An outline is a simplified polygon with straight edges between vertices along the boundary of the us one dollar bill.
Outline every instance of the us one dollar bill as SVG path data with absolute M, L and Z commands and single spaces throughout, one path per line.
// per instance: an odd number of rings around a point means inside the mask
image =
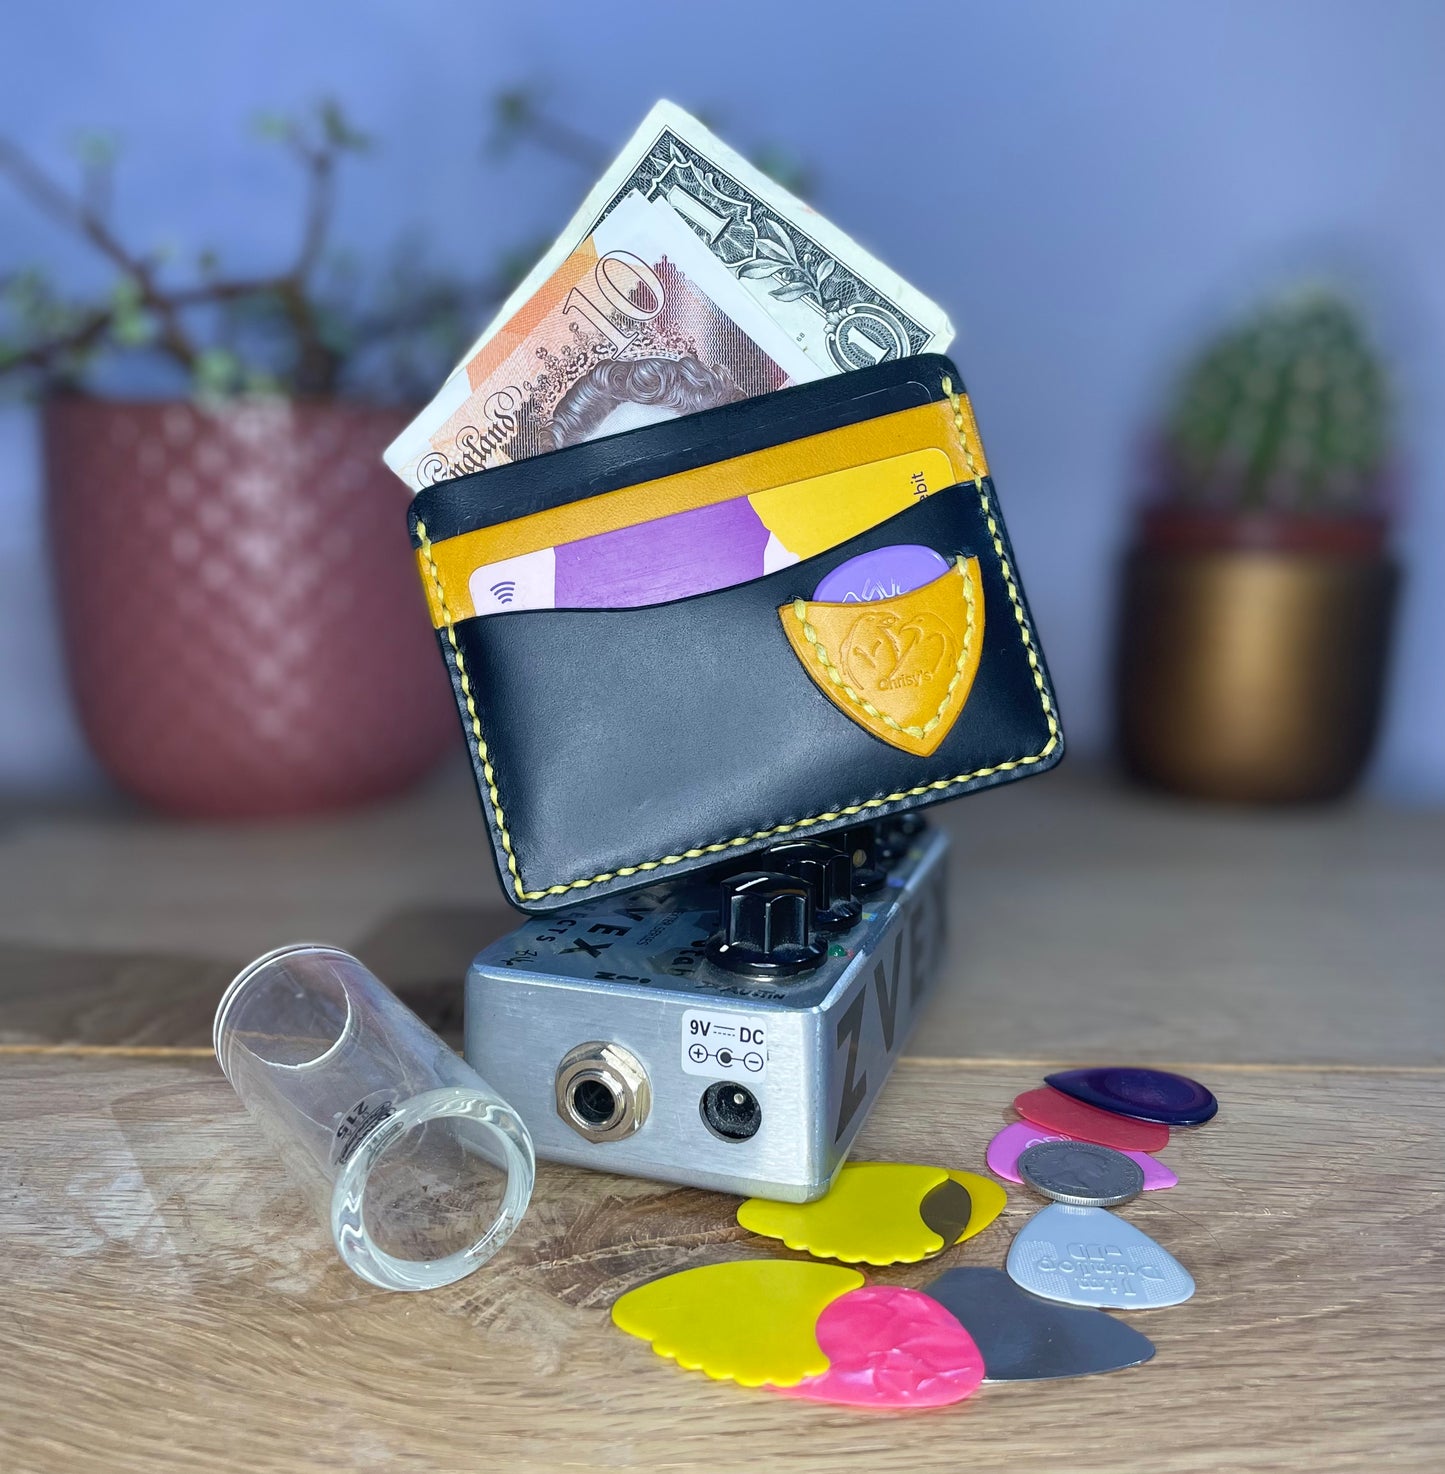
M 413 489 L 584 439 L 615 432 L 662 417 L 897 357 L 946 349 L 954 335 L 945 313 L 838 229 L 742 158 L 681 108 L 664 101 L 657 103 L 544 257 L 501 307 L 425 410 L 386 451 L 386 463 Z M 576 412 L 582 398 L 591 406 L 581 420 Z M 602 398 L 589 392 L 613 380 Z
M 413 489 L 570 445 L 817 378 L 822 371 L 738 283 L 669 206 L 635 192 L 624 197 L 524 298 L 513 313 L 451 374 L 439 393 L 385 452 L 386 463 Z
M 795 341 L 825 375 L 903 356 L 947 349 L 955 333 L 945 313 L 835 226 L 765 175 L 679 106 L 663 99 L 655 105 L 541 261 L 511 295 L 466 355 L 469 359 L 513 315 L 574 249 L 632 193 L 665 204 L 689 225 L 719 263 Z

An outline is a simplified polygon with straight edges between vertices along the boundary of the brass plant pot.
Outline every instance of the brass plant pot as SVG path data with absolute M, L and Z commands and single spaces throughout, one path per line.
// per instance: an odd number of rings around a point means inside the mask
M 1181 551 L 1143 547 L 1126 558 L 1117 672 L 1118 722 L 1123 759 L 1135 777 L 1158 787 L 1201 798 L 1266 803 L 1335 798 L 1356 783 L 1367 761 L 1377 733 L 1398 580 L 1397 567 L 1385 553 L 1357 556 L 1260 549 Z

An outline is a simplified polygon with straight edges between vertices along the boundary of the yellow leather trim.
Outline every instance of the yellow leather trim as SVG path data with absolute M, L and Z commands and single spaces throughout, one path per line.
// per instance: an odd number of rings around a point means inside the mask
M 948 456 L 955 482 L 971 480 L 988 473 L 967 397 L 959 396 L 957 410 L 948 399 L 829 431 L 599 495 L 430 544 L 416 554 L 434 628 L 445 626 L 444 603 L 454 621 L 474 615 L 469 585 L 471 573 L 483 565 L 683 511 L 762 492 L 936 446 Z
M 957 483 L 958 473 L 949 454 L 938 446 L 930 446 L 748 495 L 747 500 L 770 533 L 800 561 L 828 551 L 916 504 L 920 499 Z
M 437 576 L 425 523 L 417 524 L 423 575 L 430 578 L 429 590 L 442 604 L 449 651 L 457 671 L 471 733 L 490 801 L 491 815 L 501 839 L 512 889 L 521 902 L 566 895 L 619 879 L 628 879 L 692 860 L 720 854 L 759 841 L 806 830 L 815 825 L 864 815 L 910 798 L 944 794 L 953 787 L 1045 762 L 1060 744 L 1060 731 L 993 510 L 991 496 L 980 471 L 971 471 L 977 495 L 1029 666 L 1049 735 L 1037 752 L 929 781 L 725 839 L 699 843 L 677 853 L 624 865 L 589 877 L 580 877 L 529 890 L 521 875 L 498 791 L 497 780 L 474 701 L 469 674 Z M 945 379 L 960 436 L 967 452 L 966 403 Z
M 887 599 L 860 603 L 811 602 L 798 599 L 778 610 L 789 645 L 823 694 L 854 722 L 883 741 L 921 758 L 932 753 L 951 730 L 968 698 L 979 663 L 984 627 L 983 595 L 978 558 L 958 558 L 954 568 L 916 590 Z

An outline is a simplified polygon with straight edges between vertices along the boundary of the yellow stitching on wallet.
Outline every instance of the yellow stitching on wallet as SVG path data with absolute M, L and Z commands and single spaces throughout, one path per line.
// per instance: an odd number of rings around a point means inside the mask
M 1038 763 L 1047 758 L 1058 744 L 1059 727 L 1051 705 L 983 479 L 976 476 L 975 485 L 999 563 L 1051 736 L 1037 753 L 880 796 L 851 805 L 663 857 L 538 890 L 524 889 L 501 806 L 494 774 L 475 705 L 467 669 L 441 585 L 425 526 L 419 520 L 417 528 L 454 658 L 494 815 L 507 858 L 513 888 L 521 900 L 538 900 L 662 868 L 816 825 L 854 816 L 897 802 Z M 965 452 L 971 468 L 977 467 L 964 434 L 961 403 L 948 378 L 942 385 L 952 401 Z
M 432 578 L 435 591 L 457 668 L 466 706 L 498 828 L 501 835 L 514 888 L 520 897 L 530 899 L 541 893 L 529 893 L 524 890 L 511 844 L 486 743 L 482 731 L 464 659 L 455 632 L 454 622 L 443 591 L 425 524 L 418 520 L 417 530 Z
M 954 390 L 951 378 L 945 375 L 941 381 L 941 387 L 950 400 L 954 411 L 954 420 L 963 453 L 973 477 L 976 489 L 981 486 L 981 478 L 973 451 L 970 446 L 962 406 L 962 397 Z
M 847 682 L 807 617 L 807 603 L 799 597 L 792 604 L 793 613 L 802 625 L 804 636 L 813 647 L 826 673 L 834 684 L 840 686 L 845 695 L 873 718 L 891 729 L 921 740 L 937 726 L 952 699 L 968 661 L 975 628 L 975 614 L 973 584 L 966 574 L 964 558 L 955 559 L 955 567 L 963 581 L 966 617 L 962 646 L 956 665 L 955 672 L 933 717 L 921 726 L 903 726 L 863 697 Z
M 1059 729 L 1057 720 L 1052 708 L 1012 573 L 982 479 L 974 481 L 980 497 L 980 503 L 1006 585 L 1006 589 L 1020 633 L 1021 639 L 1050 733 L 1050 739 L 1034 762 L 1049 754 L 1056 743 Z M 944 377 L 941 384 L 954 406 L 956 422 L 963 440 L 965 454 L 972 468 L 974 464 L 963 430 L 962 408 L 959 395 L 954 392 L 951 379 Z

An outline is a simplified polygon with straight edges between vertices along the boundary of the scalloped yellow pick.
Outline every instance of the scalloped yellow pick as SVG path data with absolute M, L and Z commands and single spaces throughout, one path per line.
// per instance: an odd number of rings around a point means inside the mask
M 960 1244 L 978 1234 L 999 1216 L 1007 1202 L 1006 1191 L 991 1179 L 966 1171 L 948 1171 L 947 1177 L 960 1184 L 970 1194 L 971 1210 L 967 1225 L 954 1242 Z
M 695 1268 L 660 1278 L 622 1295 L 612 1306 L 612 1319 L 621 1330 L 650 1342 L 655 1353 L 718 1380 L 733 1380 L 744 1386 L 791 1386 L 827 1370 L 830 1362 L 817 1343 L 815 1328 L 820 1312 L 835 1299 L 865 1283 L 859 1272 L 835 1266 L 783 1260 L 737 1260 Z
M 842 1168 L 829 1191 L 822 1198 L 801 1205 L 751 1198 L 738 1208 L 737 1222 L 752 1232 L 782 1240 L 789 1247 L 821 1257 L 879 1265 L 919 1261 L 943 1250 L 944 1240 L 923 1221 L 919 1209 L 924 1195 L 953 1175 L 941 1167 L 896 1163 L 848 1163 Z M 960 1174 L 959 1181 L 972 1192 L 971 1174 Z M 971 1214 L 965 1238 L 974 1222 Z

